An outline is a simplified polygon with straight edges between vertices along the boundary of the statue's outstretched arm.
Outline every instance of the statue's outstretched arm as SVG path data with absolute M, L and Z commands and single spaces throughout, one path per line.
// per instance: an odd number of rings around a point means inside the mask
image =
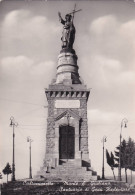
M 65 22 L 62 18 L 61 15 L 61 14 L 62 13 L 58 12 L 59 20 L 64 26 Z
M 59 20 L 61 20 L 61 14 L 62 13 L 58 12 Z

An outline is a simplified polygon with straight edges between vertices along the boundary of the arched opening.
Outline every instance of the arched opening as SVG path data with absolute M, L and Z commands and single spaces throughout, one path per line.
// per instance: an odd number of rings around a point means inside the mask
M 75 155 L 75 128 L 71 126 L 67 125 L 63 125 L 65 126 L 60 126 L 59 131 L 59 159 L 74 159 Z

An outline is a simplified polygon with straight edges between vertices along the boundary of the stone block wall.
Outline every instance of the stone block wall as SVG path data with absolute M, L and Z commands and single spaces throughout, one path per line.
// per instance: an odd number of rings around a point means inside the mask
M 59 85 L 52 85 L 48 87 L 50 88 L 45 90 L 48 102 L 48 115 L 47 122 L 46 143 L 46 152 L 45 159 L 53 159 L 57 156 L 58 157 L 56 154 L 56 148 L 58 144 L 57 143 L 56 139 L 59 139 L 59 135 L 56 135 L 56 120 L 59 120 L 60 116 L 64 117 L 64 113 L 70 111 L 72 116 L 73 120 L 78 117 L 78 133 L 78 142 L 79 152 L 81 153 L 81 157 L 83 161 L 87 161 L 86 165 L 89 161 L 88 141 L 88 137 L 87 110 L 87 102 L 89 95 L 90 91 L 84 86 L 78 84 L 69 86 Z M 79 104 L 80 105 L 75 108 L 69 105 L 65 108 L 60 106 L 61 107 L 56 107 L 56 104 L 55 106 L 57 100 L 61 100 L 59 101 L 66 100 L 64 101 L 69 100 L 75 101 L 73 100 L 78 100 Z

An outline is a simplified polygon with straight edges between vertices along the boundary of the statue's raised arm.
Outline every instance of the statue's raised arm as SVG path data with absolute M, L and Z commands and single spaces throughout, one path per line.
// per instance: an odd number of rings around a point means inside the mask
M 59 20 L 64 26 L 65 22 L 62 18 L 61 15 L 61 14 L 62 13 L 58 12 Z

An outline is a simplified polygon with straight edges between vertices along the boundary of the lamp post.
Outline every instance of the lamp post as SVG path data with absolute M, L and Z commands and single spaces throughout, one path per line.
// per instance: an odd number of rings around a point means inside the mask
M 29 172 L 29 179 L 32 179 L 32 172 L 31 159 L 31 142 L 33 142 L 33 140 L 29 137 L 27 137 L 27 142 L 29 142 L 29 146 L 30 154 L 30 159 Z
M 16 126 L 17 128 L 18 124 L 19 123 L 16 123 L 13 116 L 9 119 L 11 120 L 10 126 L 13 126 L 13 155 L 12 168 L 12 181 L 15 181 L 15 134 L 14 130 Z
M 123 120 L 122 118 L 121 124 L 120 137 L 120 143 L 119 154 L 119 158 L 118 171 L 118 180 L 121 181 L 122 181 L 121 174 L 121 147 L 122 133 L 122 129 L 124 125 L 124 128 L 127 128 L 127 123 L 128 121 L 125 117 Z
M 104 144 L 107 140 L 107 138 L 108 137 L 104 136 L 101 141 L 103 142 L 103 158 L 102 171 L 102 179 L 105 179 L 104 172 Z

